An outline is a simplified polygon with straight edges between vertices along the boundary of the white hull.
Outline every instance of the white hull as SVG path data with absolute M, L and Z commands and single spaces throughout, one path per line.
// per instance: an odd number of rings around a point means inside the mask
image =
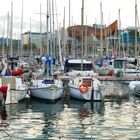
M 80 75 L 85 76 L 95 76 L 99 75 L 92 70 L 88 71 L 72 70 L 69 72 L 68 71 L 66 75 L 71 76 L 76 76 Z
M 95 90 L 93 92 L 92 89 L 89 89 L 88 92 L 84 93 L 82 93 L 78 90 L 80 89 L 73 86 L 69 85 L 69 90 L 70 96 L 77 99 L 91 101 L 89 100 L 99 101 L 103 100 L 103 92 Z M 92 98 L 93 96 L 93 100 Z
M 27 90 L 10 90 L 9 95 L 8 93 L 6 99 L 5 104 L 12 104 L 10 103 L 14 104 L 17 103 L 22 100 L 26 98 L 27 92 Z M 4 99 L 0 98 L 0 99 L 3 103 L 3 100 Z
M 129 87 L 135 94 L 140 96 L 140 81 L 132 81 L 129 83 Z
M 140 76 L 140 70 L 130 69 L 126 69 L 124 72 L 124 76 Z
M 46 83 L 48 84 L 43 83 L 43 80 L 32 80 L 31 83 L 32 81 L 32 85 L 29 87 L 30 93 L 31 96 L 34 97 L 42 99 L 51 100 L 56 100 L 62 97 L 63 92 L 63 88 L 62 81 L 58 80 L 54 80 L 54 83 L 48 83 L 50 84 Z
M 77 81 L 77 79 L 75 80 L 76 82 L 71 82 L 68 84 L 69 90 L 69 92 L 70 96 L 77 99 L 91 101 L 91 100 L 95 101 L 99 101 L 103 100 L 104 96 L 104 89 L 105 89 L 104 85 L 100 83 L 99 85 L 99 81 L 96 79 L 95 81 L 95 78 L 93 82 L 95 85 L 96 81 L 97 83 L 95 86 L 94 84 L 92 89 L 92 86 L 88 86 L 88 91 L 87 91 L 84 93 L 81 92 L 79 88 L 81 83 L 78 82 L 79 78 Z M 77 85 L 76 81 L 77 82 L 79 83 Z M 98 84 L 98 88 L 97 86 Z
M 30 88 L 30 95 L 37 98 L 49 100 L 56 100 L 62 97 L 63 92 L 63 88 L 57 88 L 59 87 L 55 88 L 48 87 L 44 88 Z
M 20 101 L 26 98 L 27 93 L 28 89 L 26 85 L 22 83 L 22 79 L 20 78 L 15 77 L 11 76 L 12 77 L 8 76 L 6 77 L 4 77 L 0 79 L 0 87 L 5 86 L 9 87 L 8 88 L 7 90 L 5 100 L 3 97 L 4 93 L 0 92 L 1 95 L 0 96 L 1 98 L 0 99 L 4 105 L 5 104 L 18 103 Z

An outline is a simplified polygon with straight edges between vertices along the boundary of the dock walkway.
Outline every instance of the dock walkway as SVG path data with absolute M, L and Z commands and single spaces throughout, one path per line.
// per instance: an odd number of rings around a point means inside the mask
M 137 80 L 140 81 L 140 76 L 125 76 L 121 77 L 109 76 L 93 76 L 96 78 L 102 81 L 133 81 Z M 72 77 L 66 76 L 62 76 L 59 78 L 63 81 L 70 81 L 68 80 Z

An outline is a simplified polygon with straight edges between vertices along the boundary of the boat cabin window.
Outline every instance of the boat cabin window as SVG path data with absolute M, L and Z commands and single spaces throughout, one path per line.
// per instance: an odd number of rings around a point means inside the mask
M 92 79 L 83 79 L 83 83 L 86 83 L 90 88 L 92 81 Z
M 67 63 L 69 62 L 65 63 L 64 71 L 67 72 L 71 71 L 72 70 L 81 70 L 81 63 Z M 93 70 L 93 67 L 91 63 L 84 63 L 83 66 L 83 71 L 86 71 Z
M 122 69 L 124 66 L 125 61 L 119 60 L 114 60 L 114 68 L 118 68 Z

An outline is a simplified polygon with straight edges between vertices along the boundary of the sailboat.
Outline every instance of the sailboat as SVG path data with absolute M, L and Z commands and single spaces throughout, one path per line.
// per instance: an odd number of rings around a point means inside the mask
M 129 87 L 133 92 L 134 94 L 140 96 L 140 81 L 132 81 L 129 83 Z
M 93 77 L 87 77 L 87 76 L 85 77 L 79 76 L 75 78 L 70 80 L 69 84 L 68 84 L 70 95 L 71 97 L 82 100 L 93 101 L 99 101 L 103 100 L 104 96 L 104 92 L 105 88 L 104 84 L 102 83 L 97 79 Z
M 20 101 L 26 98 L 27 93 L 28 89 L 27 85 L 23 83 L 23 81 L 21 77 L 19 77 L 11 76 L 9 73 L 9 76 L 5 76 L 7 71 L 8 69 L 9 71 L 9 62 L 10 62 L 8 58 L 9 57 L 7 57 L 6 61 L 4 65 L 4 69 L 3 67 L 0 78 L 0 101 L 4 104 L 18 103 Z M 11 2 L 11 24 L 10 29 L 11 27 L 10 36 L 10 41 L 11 41 L 10 43 L 11 57 L 13 57 L 13 46 L 12 42 L 13 28 L 12 30 L 13 26 L 13 2 Z M 9 21 L 9 12 L 8 14 L 8 23 Z M 7 46 L 8 48 L 8 44 L 7 42 Z M 7 35 L 8 37 L 8 32 Z M 8 52 L 7 55 L 8 56 Z M 18 72 L 20 72 L 19 70 Z M 8 25 L 9 27 L 9 24 Z M 8 31 L 8 28 L 7 29 Z
M 22 100 L 26 98 L 27 93 L 28 89 L 27 85 L 26 85 L 23 83 L 21 78 L 16 77 L 12 76 L 3 76 L 5 77 L 1 77 L 0 80 L 0 102 L 1 100 L 2 104 L 6 104 L 17 103 Z
M 94 77 L 94 75 L 87 76 L 87 75 L 85 76 L 80 74 L 80 75 L 75 76 L 71 78 L 68 84 L 69 92 L 70 96 L 76 98 L 76 99 L 92 101 L 101 101 L 103 100 L 105 87 L 104 84 L 102 84 L 99 80 Z M 84 63 L 83 54 L 83 47 L 84 43 L 83 42 L 84 42 L 83 35 L 84 37 L 83 32 L 83 14 L 84 4 L 84 0 L 82 0 L 82 45 L 81 60 L 80 62 L 81 66 L 81 71 L 83 71 L 85 62 Z
M 54 77 L 53 74 L 54 74 L 53 69 L 53 62 L 54 64 L 53 60 L 54 60 L 52 56 L 52 41 L 51 24 L 51 8 L 50 9 L 50 17 L 49 15 L 50 19 L 50 41 L 49 45 L 51 54 L 49 55 L 51 56 L 47 57 L 49 59 L 46 59 L 47 71 L 47 78 L 43 79 L 33 79 L 31 80 L 29 88 L 30 94 L 31 97 L 35 97 L 35 98 L 47 100 L 51 102 L 55 102 L 58 99 L 62 97 L 63 91 L 63 82 L 58 77 Z M 49 2 L 50 8 L 51 6 L 51 5 Z

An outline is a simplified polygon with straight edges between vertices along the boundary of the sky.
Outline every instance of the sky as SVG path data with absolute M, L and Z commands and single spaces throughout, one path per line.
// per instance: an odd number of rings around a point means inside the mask
M 118 9 L 120 9 L 120 20 L 121 24 L 120 27 L 123 28 L 133 26 L 134 28 L 135 24 L 135 0 L 84 0 L 84 24 L 90 25 L 91 26 L 95 23 L 101 23 L 100 12 L 100 2 L 102 2 L 103 19 L 103 23 L 107 25 L 108 25 L 117 19 L 119 19 L 119 14 Z M 31 19 L 31 30 L 34 32 L 39 32 L 40 30 L 40 14 L 39 16 L 40 8 L 40 3 L 41 5 L 41 12 L 45 14 L 42 15 L 42 32 L 46 32 L 46 22 L 47 4 L 47 0 L 23 0 L 24 1 L 23 8 L 23 32 L 29 31 L 30 29 L 30 17 Z M 63 26 L 64 12 L 64 6 L 65 8 L 65 26 L 67 27 L 69 24 L 69 0 L 54 0 L 54 24 L 55 28 L 61 27 Z M 13 0 L 13 35 L 15 36 L 19 36 L 20 34 L 21 18 L 22 0 Z M 8 11 L 11 12 L 11 0 L 5 0 L 1 0 L 0 9 L 0 36 L 4 35 L 6 34 L 7 20 L 7 15 Z M 70 0 L 70 25 L 77 25 L 81 24 L 81 16 L 82 0 Z M 138 17 L 140 14 L 140 0 L 137 0 Z

